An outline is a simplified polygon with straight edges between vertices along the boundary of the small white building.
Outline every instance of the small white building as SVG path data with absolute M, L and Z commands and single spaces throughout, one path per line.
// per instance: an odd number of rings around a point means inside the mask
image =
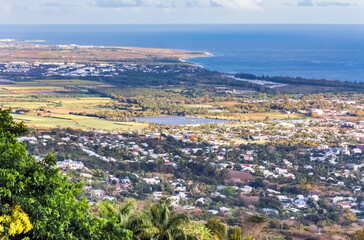
M 96 190 L 91 190 L 91 197 L 94 197 L 101 198 L 105 197 L 106 194 L 104 190 L 98 189 L 94 189 Z
M 148 184 L 154 185 L 155 184 L 159 184 L 160 182 L 160 180 L 156 178 L 143 178 L 143 182 L 144 181 Z
M 82 162 L 69 160 L 65 160 L 63 161 L 59 161 L 56 163 L 56 167 L 59 168 L 68 168 L 73 169 L 75 170 L 84 168 L 84 164 Z

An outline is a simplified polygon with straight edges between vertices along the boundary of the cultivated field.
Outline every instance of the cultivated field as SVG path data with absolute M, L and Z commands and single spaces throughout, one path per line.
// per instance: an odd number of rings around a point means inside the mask
M 148 110 L 143 110 L 143 106 L 135 102 L 145 102 L 146 95 L 149 100 L 147 104 L 155 104 L 162 102 L 168 103 L 180 99 L 182 102 L 186 97 L 181 93 L 171 92 L 171 90 L 151 89 L 120 89 L 115 86 L 96 81 L 92 81 L 75 79 L 66 79 L 58 80 L 26 80 L 16 81 L 11 84 L 4 84 L 0 85 L 0 108 L 12 108 L 14 119 L 23 121 L 31 126 L 45 128 L 59 127 L 64 128 L 88 129 L 119 130 L 138 129 L 148 127 L 147 123 L 130 122 L 126 120 L 133 117 L 141 116 L 176 115 L 176 112 L 167 113 L 156 109 L 152 111 Z M 209 109 L 233 106 L 240 103 L 236 101 L 217 102 L 206 104 L 197 104 L 192 101 L 188 104 L 181 104 L 187 111 L 191 110 L 191 114 L 196 116 L 216 118 L 235 121 L 237 120 L 244 121 L 272 119 L 283 119 L 290 118 L 295 119 L 304 118 L 305 116 L 298 114 L 286 114 L 278 111 L 262 113 L 236 113 L 232 114 L 224 111 L 216 114 L 208 113 Z M 112 93 L 114 89 L 121 94 L 118 98 L 105 94 L 101 90 L 107 90 Z M 202 113 L 197 109 L 206 109 Z M 95 94 L 95 88 L 99 90 Z
M 112 111 L 112 109 L 108 109 L 105 105 L 114 101 L 110 98 L 90 94 L 87 89 L 91 86 L 98 86 L 102 87 L 103 83 L 91 81 L 69 79 L 65 80 L 38 80 L 18 82 L 10 85 L 0 85 L 0 108 L 12 108 L 14 120 L 23 121 L 30 126 L 40 128 L 56 128 L 54 127 L 82 129 L 87 130 L 93 129 L 114 130 L 124 130 L 145 128 L 149 125 L 145 123 L 114 121 L 111 121 L 97 117 L 83 116 L 89 114 L 93 114 L 102 111 Z M 84 115 L 73 115 L 83 113 Z

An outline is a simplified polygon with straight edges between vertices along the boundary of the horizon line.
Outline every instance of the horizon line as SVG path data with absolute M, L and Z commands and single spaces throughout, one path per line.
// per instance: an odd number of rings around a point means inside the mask
M 364 23 L 0 23 L 0 26 L 11 25 L 167 25 L 165 26 L 172 25 L 364 25 Z

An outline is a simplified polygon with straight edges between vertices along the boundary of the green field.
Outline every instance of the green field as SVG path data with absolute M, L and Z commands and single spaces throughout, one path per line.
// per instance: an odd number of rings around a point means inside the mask
M 123 122 L 111 121 L 95 118 L 84 116 L 60 115 L 48 116 L 50 117 L 42 116 L 30 115 L 16 114 L 12 114 L 13 118 L 18 121 L 24 121 L 27 125 L 31 127 L 44 128 L 69 128 L 88 130 L 98 129 L 109 130 L 121 130 L 119 131 L 134 129 L 139 129 L 144 128 L 148 126 L 148 124 L 135 122 Z
M 92 129 L 115 130 L 124 130 L 145 128 L 149 124 L 131 122 L 111 121 L 100 118 L 70 114 L 70 112 L 91 114 L 96 113 L 101 110 L 113 110 L 103 106 L 114 101 L 112 98 L 96 96 L 88 92 L 88 87 L 92 87 L 104 85 L 100 82 L 74 79 L 63 79 L 61 80 L 40 80 L 18 81 L 10 85 L 0 85 L 0 102 L 1 108 L 12 108 L 14 120 L 23 121 L 28 125 L 32 127 L 43 128 L 55 128 L 55 127 L 80 129 L 87 130 Z
M 55 86 L 74 85 L 103 85 L 103 83 L 94 81 L 81 80 L 77 79 L 59 79 L 55 80 L 42 80 L 22 81 L 18 81 L 14 84 L 16 85 L 23 86 L 30 86 L 49 85 Z
M 241 113 L 208 113 L 208 108 L 230 107 L 238 105 L 240 101 L 234 100 L 211 102 L 206 102 L 204 97 L 206 93 L 203 89 L 198 89 L 199 93 L 191 98 L 189 91 L 181 89 L 141 88 L 120 88 L 95 81 L 72 79 L 55 80 L 25 80 L 17 81 L 13 84 L 0 85 L 0 108 L 12 108 L 15 120 L 22 120 L 31 126 L 44 128 L 65 127 L 84 129 L 94 129 L 117 130 L 140 129 L 148 126 L 148 124 L 121 121 L 143 115 L 153 116 L 178 114 L 179 108 L 183 106 L 182 112 L 196 116 L 216 118 L 236 121 L 263 120 L 267 118 L 272 119 L 284 119 L 288 118 L 297 119 L 306 117 L 299 114 L 285 114 L 278 111 L 245 114 Z M 186 97 L 190 99 L 186 104 Z

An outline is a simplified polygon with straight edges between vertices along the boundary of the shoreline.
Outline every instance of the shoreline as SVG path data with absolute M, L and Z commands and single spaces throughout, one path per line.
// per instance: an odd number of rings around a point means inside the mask
M 237 81 L 242 81 L 249 82 L 263 86 L 269 88 L 273 89 L 276 88 L 285 87 L 289 85 L 289 84 L 278 83 L 270 81 L 261 80 L 257 79 L 247 79 L 236 77 L 235 74 L 224 74 L 225 77 L 231 78 Z
M 199 51 L 197 52 L 201 52 L 205 54 L 205 56 L 193 57 L 184 58 L 180 58 L 179 61 L 184 63 L 188 63 L 197 67 L 199 67 L 205 69 L 205 67 L 203 65 L 195 63 L 191 61 L 188 60 L 195 58 L 214 57 L 213 56 L 215 55 L 211 53 L 206 51 Z
M 245 81 L 254 83 L 271 88 L 285 87 L 290 84 L 280 84 L 275 82 L 259 80 L 260 79 L 244 79 L 235 77 L 235 75 L 244 72 L 223 72 L 215 70 L 211 70 L 200 64 L 193 61 L 194 58 L 214 57 L 213 53 L 206 51 L 160 48 L 138 47 L 108 46 L 82 45 L 72 44 L 61 45 L 41 44 L 48 42 L 45 40 L 20 40 L 8 38 L 9 39 L 0 39 L 0 57 L 1 55 L 1 50 L 5 50 L 8 48 L 12 48 L 12 54 L 17 56 L 17 53 L 24 54 L 16 59 L 9 58 L 5 59 L 1 59 L 1 62 L 20 62 L 22 61 L 31 63 L 44 62 L 55 62 L 88 63 L 96 60 L 101 62 L 118 61 L 122 62 L 126 60 L 140 59 L 144 59 L 147 61 L 153 61 L 153 57 L 161 58 L 165 57 L 171 59 L 175 58 L 179 62 L 189 64 L 193 66 L 211 71 L 216 71 L 227 77 L 240 81 Z M 364 84 L 364 82 L 360 81 L 330 80 L 322 78 L 295 77 L 287 76 L 291 79 L 298 78 L 317 81 L 324 80 L 330 82 L 338 82 L 343 83 L 347 82 L 352 83 L 357 82 L 360 84 Z M 93 52 L 108 53 L 106 52 L 111 49 L 115 49 L 118 53 L 111 57 L 104 57 L 101 55 L 95 58 Z M 24 53 L 26 51 L 31 52 L 38 51 L 44 54 L 36 58 L 29 58 L 30 54 Z M 52 54 L 60 53 L 61 54 L 68 51 L 75 56 L 60 56 L 57 58 L 52 58 Z M 81 51 L 84 55 L 79 57 L 76 53 Z M 281 77 L 279 76 L 271 76 L 274 77 Z

